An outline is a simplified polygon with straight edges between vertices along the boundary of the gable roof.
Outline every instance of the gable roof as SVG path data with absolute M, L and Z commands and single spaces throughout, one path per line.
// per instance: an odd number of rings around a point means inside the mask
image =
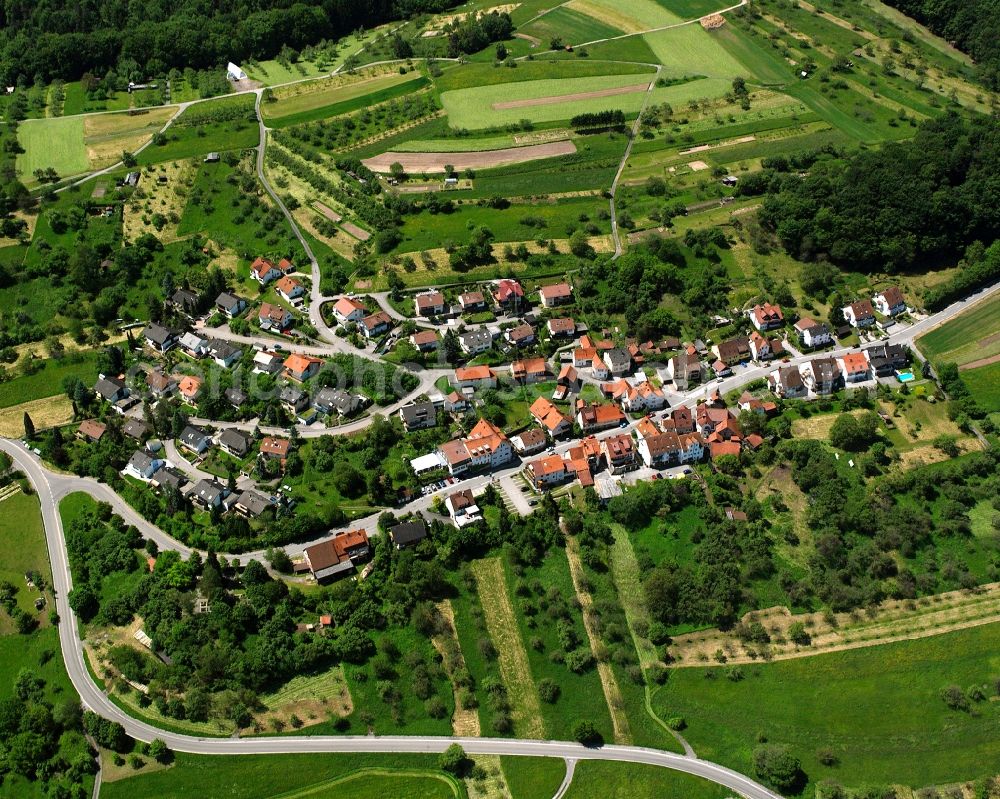
M 456 369 L 456 379 L 459 381 L 476 380 L 483 380 L 497 377 L 490 367 L 485 365 L 470 366 L 460 367 Z
M 556 284 L 540 287 L 539 292 L 540 296 L 546 299 L 558 299 L 570 297 L 573 291 L 567 282 L 562 282 Z
M 881 296 L 886 305 L 891 308 L 901 305 L 905 305 L 905 300 L 899 287 L 895 285 L 893 285 L 875 295 L 876 297 Z
M 357 311 L 367 312 L 366 306 L 357 300 L 345 296 L 338 299 L 334 306 L 334 311 L 339 314 L 346 317 Z

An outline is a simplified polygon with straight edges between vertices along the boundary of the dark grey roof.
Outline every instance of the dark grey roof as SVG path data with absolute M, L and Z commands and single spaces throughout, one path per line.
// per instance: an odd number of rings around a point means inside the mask
M 221 339 L 211 339 L 208 344 L 209 350 L 213 357 L 225 360 L 242 353 L 242 350 L 228 341 Z
M 175 291 L 171 297 L 171 303 L 176 306 L 185 310 L 192 310 L 196 309 L 198 302 L 198 295 L 187 289 L 180 288 Z
M 178 489 L 188 482 L 187 477 L 181 473 L 173 469 L 167 468 L 161 468 L 153 475 L 153 482 L 163 488 L 173 488 Z
M 436 409 L 434 403 L 427 401 L 410 404 L 400 409 L 400 413 L 403 420 L 406 425 L 424 422 L 428 419 L 436 419 Z
M 294 407 L 298 407 L 304 402 L 308 402 L 308 396 L 301 390 L 293 386 L 287 386 L 281 389 L 279 396 L 280 401 Z
M 235 407 L 240 407 L 247 401 L 248 397 L 246 393 L 240 389 L 236 388 L 229 388 L 224 393 L 227 400 Z
M 468 348 L 492 344 L 493 338 L 489 330 L 483 328 L 473 330 L 468 330 L 460 334 L 460 339 L 463 345 Z
M 125 435 L 137 439 L 141 439 L 150 432 L 149 425 L 142 421 L 137 419 L 128 419 L 124 424 L 122 430 Z
M 631 355 L 626 349 L 620 348 L 615 348 L 606 351 L 601 355 L 611 369 L 617 371 L 627 369 L 631 364 Z
M 144 338 L 160 346 L 171 340 L 176 338 L 178 334 L 174 331 L 155 323 L 149 323 L 143 332 Z
M 226 489 L 222 484 L 212 480 L 203 479 L 194 485 L 190 493 L 191 498 L 199 501 L 207 505 L 215 504 L 216 501 L 222 497 Z
M 276 504 L 274 498 L 264 494 L 254 489 L 250 489 L 243 492 L 239 497 L 236 504 L 252 516 L 258 516 L 266 510 Z
M 210 437 L 200 430 L 192 425 L 188 425 L 182 432 L 179 438 L 181 442 L 190 446 L 197 447 L 208 441 Z
M 315 409 L 325 413 L 330 413 L 335 411 L 341 415 L 347 415 L 359 409 L 363 403 L 362 398 L 343 390 L 325 387 L 314 394 L 312 404 Z
M 154 463 L 156 459 L 144 450 L 136 450 L 130 459 L 128 465 L 140 473 L 147 471 Z
M 389 533 L 394 543 L 398 546 L 404 546 L 412 543 L 416 543 L 426 537 L 426 525 L 421 521 L 411 521 L 402 523 L 394 526 L 389 529 Z
M 238 307 L 243 302 L 242 299 L 228 292 L 222 292 L 215 300 L 217 306 L 227 310 Z
M 102 377 L 95 383 L 95 392 L 99 394 L 102 398 L 110 401 L 118 398 L 121 393 L 125 391 L 125 383 L 116 378 Z
M 223 431 L 219 437 L 219 444 L 231 450 L 244 453 L 250 450 L 253 440 L 252 436 L 240 430 L 231 428 Z

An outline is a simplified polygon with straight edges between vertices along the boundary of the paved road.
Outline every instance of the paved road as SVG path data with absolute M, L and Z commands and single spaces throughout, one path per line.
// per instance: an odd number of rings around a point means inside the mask
M 159 729 L 129 716 L 110 700 L 92 680 L 86 667 L 77 621 L 68 604 L 72 583 L 62 523 L 58 511 L 58 500 L 67 490 L 85 490 L 93 493 L 98 484 L 91 481 L 52 475 L 15 442 L 0 439 L 0 446 L 14 458 L 16 465 L 28 475 L 39 496 L 52 570 L 56 607 L 61 620 L 58 626 L 62 653 L 68 674 L 85 707 L 121 723 L 131 737 L 148 742 L 159 737 L 174 751 L 211 755 L 305 753 L 440 753 L 456 741 L 471 755 L 477 754 L 607 760 L 649 764 L 699 776 L 738 792 L 749 799 L 779 799 L 778 795 L 737 772 L 711 762 L 641 747 L 609 746 L 592 749 L 568 742 L 479 738 L 342 736 L 299 736 L 234 739 L 201 738 Z

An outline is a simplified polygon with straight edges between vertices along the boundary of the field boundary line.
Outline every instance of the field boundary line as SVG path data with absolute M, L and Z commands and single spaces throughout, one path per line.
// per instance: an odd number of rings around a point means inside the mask
M 455 707 L 452 716 L 452 729 L 455 734 L 477 736 L 482 733 L 478 715 L 475 709 L 465 709 L 461 707 L 458 687 L 454 683 L 453 677 L 455 672 L 466 667 L 465 661 L 455 624 L 453 607 L 449 598 L 435 604 L 448 628 L 432 636 L 431 643 L 442 658 L 442 664 L 452 684 Z M 453 647 L 448 646 L 449 640 Z

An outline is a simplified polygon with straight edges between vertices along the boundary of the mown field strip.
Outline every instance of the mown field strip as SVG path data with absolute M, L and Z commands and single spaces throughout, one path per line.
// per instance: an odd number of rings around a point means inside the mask
M 642 622 L 649 626 L 650 617 L 644 602 L 640 567 L 627 532 L 620 524 L 611 525 L 614 538 L 614 544 L 611 549 L 612 572 L 614 580 L 642 668 L 646 669 L 661 663 L 655 646 L 647 639 L 638 635 L 635 630 L 636 623 Z
M 399 163 L 405 172 L 414 173 L 445 172 L 445 166 L 450 165 L 456 170 L 488 168 L 521 163 L 548 158 L 574 154 L 577 150 L 575 143 L 570 140 L 559 141 L 498 150 L 439 153 L 414 153 L 393 151 L 362 161 L 368 168 L 377 172 L 389 172 L 394 163 Z
M 479 594 L 488 631 L 497 649 L 501 676 L 508 692 L 512 707 L 512 713 L 515 729 L 520 737 L 543 738 L 545 734 L 537 688 L 532 677 L 527 653 L 520 635 L 514 610 L 507 589 L 503 566 L 498 556 L 477 561 L 472 566 L 477 582 Z
M 504 110 L 578 101 L 598 98 L 609 97 L 648 91 L 649 87 L 648 82 L 631 85 L 604 89 L 573 94 L 533 98 L 494 103 L 492 107 L 496 110 Z
M 609 663 L 598 661 L 597 668 L 605 698 L 613 722 L 615 742 L 619 744 L 629 744 L 633 740 L 628 719 L 624 711 L 624 701 L 615 676 Z M 596 653 L 600 639 L 588 612 L 594 603 L 590 593 L 580 588 L 584 576 L 582 564 L 580 560 L 579 545 L 574 537 L 566 536 L 566 551 L 575 592 L 581 606 L 584 625 L 592 653 Z
M 445 630 L 432 638 L 432 644 L 442 657 L 442 664 L 449 677 L 453 680 L 455 672 L 466 667 L 459 640 L 455 628 L 454 613 L 450 600 L 440 601 L 436 606 L 447 626 Z M 453 687 L 455 708 L 452 718 L 453 733 L 457 736 L 479 736 L 481 731 L 478 714 L 475 709 L 463 709 L 460 703 L 460 691 L 453 681 Z

